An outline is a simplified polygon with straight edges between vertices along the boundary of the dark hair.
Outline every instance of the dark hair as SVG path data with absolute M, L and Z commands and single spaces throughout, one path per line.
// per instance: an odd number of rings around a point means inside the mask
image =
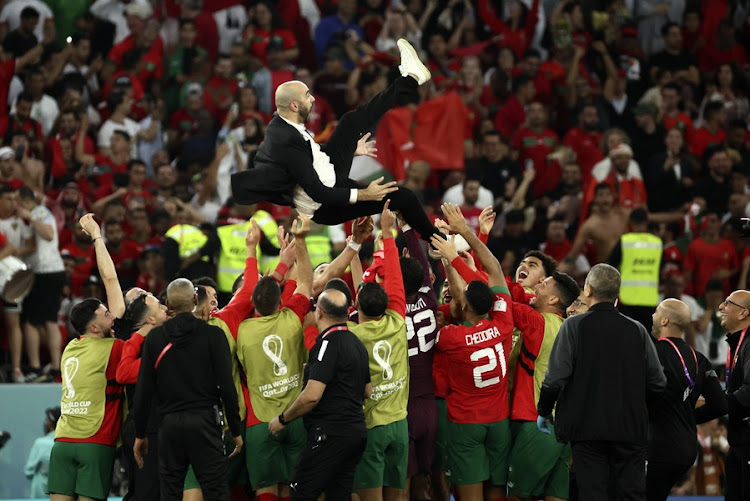
M 559 301 L 558 305 L 561 312 L 564 313 L 567 309 L 580 294 L 581 290 L 576 281 L 566 273 L 555 271 L 552 275 L 555 282 L 555 287 Z
M 33 105 L 34 100 L 33 96 L 29 90 L 23 90 L 17 97 L 17 103 L 22 101 L 25 102 L 32 103 Z
M 681 90 L 680 86 L 678 85 L 674 82 L 669 82 L 661 86 L 661 90 L 668 89 L 673 90 L 680 96 L 682 91 Z
M 466 302 L 473 312 L 480 316 L 487 315 L 490 311 L 494 302 L 494 296 L 489 286 L 482 281 L 474 280 L 468 284 L 464 294 Z
M 217 62 L 222 59 L 231 60 L 231 55 L 225 52 L 222 52 L 218 54 L 216 60 Z
M 202 285 L 198 285 L 194 287 L 197 301 L 197 305 L 202 307 L 203 303 L 205 303 L 208 299 L 208 294 L 206 286 Z
M 131 160 L 127 163 L 127 171 L 131 171 L 134 166 L 139 165 L 146 167 L 146 163 L 142 160 L 138 158 Z
M 232 288 L 232 293 L 234 293 L 241 288 L 244 284 L 244 275 L 239 275 L 235 280 L 233 283 Z
M 212 287 L 216 291 L 218 291 L 218 286 L 215 280 L 211 277 L 203 276 L 205 277 L 200 277 L 192 281 L 195 286 L 203 286 Z
M 703 115 L 706 121 L 713 119 L 718 113 L 720 113 L 724 106 L 723 102 L 719 101 L 709 101 L 704 108 Z
M 529 83 L 533 83 L 533 79 L 529 76 L 525 74 L 522 74 L 513 79 L 512 84 L 512 93 L 516 93 L 520 88 Z
M 349 304 L 338 305 L 334 303 L 325 295 L 321 295 L 317 302 L 317 309 L 319 309 L 328 316 L 335 320 L 338 320 L 344 323 L 348 318 L 349 308 Z
M 102 303 L 100 300 L 93 298 L 86 298 L 72 308 L 69 318 L 72 326 L 79 335 L 84 335 L 92 321 L 93 321 L 97 310 Z
M 195 29 L 196 27 L 196 23 L 194 19 L 192 18 L 180 18 L 179 21 L 179 29 L 181 29 L 187 25 L 192 25 Z
M 636 224 L 644 224 L 648 222 L 648 212 L 643 208 L 635 208 L 631 213 L 629 218 L 631 223 Z
M 105 221 L 104 220 L 103 227 L 105 229 L 113 225 L 117 225 L 122 227 L 122 222 L 118 220 L 114 219 L 109 219 Z
M 611 193 L 612 192 L 612 188 L 609 183 L 605 182 L 607 181 L 603 181 L 596 184 L 594 191 L 595 194 L 600 191 L 604 189 L 605 189 Z
M 112 132 L 113 137 L 115 135 L 120 135 L 126 141 L 130 141 L 131 137 L 129 133 L 124 130 L 120 129 L 117 129 Z
M 726 147 L 722 144 L 712 144 L 705 149 L 702 159 L 704 167 L 708 168 L 708 164 L 712 157 L 717 154 L 722 152 L 726 152 Z
M 112 111 L 116 109 L 126 98 L 126 92 L 122 89 L 113 89 L 109 94 L 107 98 L 107 107 Z
M 681 29 L 679 24 L 675 22 L 671 21 L 664 23 L 661 28 L 661 34 L 664 38 L 668 34 L 669 30 L 673 28 L 674 27 Z
M 557 263 L 555 259 L 548 255 L 538 250 L 532 250 L 527 252 L 524 256 L 524 258 L 530 257 L 534 257 L 540 260 L 544 269 L 545 277 L 551 276 L 555 272 L 557 268 Z
M 383 315 L 387 308 L 389 300 L 388 296 L 384 289 L 380 284 L 374 282 L 364 283 L 358 295 L 358 301 L 359 307 L 364 315 L 371 318 L 379 317 Z
M 129 322 L 130 326 L 130 330 L 137 330 L 142 326 L 149 311 L 146 301 L 147 294 L 140 294 L 128 304 L 124 318 L 125 321 Z
M 423 284 L 424 278 L 424 269 L 421 263 L 417 259 L 409 257 L 400 257 L 400 266 L 404 284 L 406 298 L 415 296 L 419 291 Z
M 281 294 L 281 290 L 277 281 L 272 277 L 262 277 L 258 282 L 252 294 L 252 300 L 256 310 L 260 315 L 265 316 L 271 315 L 277 311 L 280 302 Z
M 76 46 L 80 44 L 81 41 L 86 40 L 91 40 L 89 35 L 87 32 L 83 31 L 76 31 L 71 37 L 71 43 Z
M 349 286 L 343 279 L 337 277 L 329 280 L 324 286 L 324 290 L 337 290 L 341 292 L 345 295 L 347 300 L 347 304 L 351 304 L 352 300 L 352 292 Z
M 23 19 L 37 19 L 41 16 L 40 15 L 39 11 L 32 7 L 28 6 L 23 8 L 20 14 L 20 18 Z
M 35 194 L 33 190 L 29 187 L 25 185 L 19 189 L 19 198 L 23 200 L 35 200 Z

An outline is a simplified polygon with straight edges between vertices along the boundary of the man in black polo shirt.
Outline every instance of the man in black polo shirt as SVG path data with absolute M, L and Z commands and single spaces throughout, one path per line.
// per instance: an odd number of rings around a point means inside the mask
M 304 389 L 290 407 L 269 423 L 269 429 L 275 435 L 288 423 L 303 416 L 309 440 L 290 477 L 291 499 L 315 501 L 321 493 L 325 493 L 328 501 L 349 500 L 352 492 L 355 468 L 365 449 L 367 437 L 363 408 L 364 400 L 372 394 L 368 364 L 368 354 L 362 342 L 347 329 L 347 321 L 349 302 L 345 294 L 335 289 L 326 289 L 320 296 L 317 303 L 316 316 L 317 327 L 321 333 L 317 338 L 304 371 Z

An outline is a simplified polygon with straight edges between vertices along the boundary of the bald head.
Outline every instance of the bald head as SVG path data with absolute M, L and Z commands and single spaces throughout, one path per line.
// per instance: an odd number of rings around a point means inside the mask
M 178 313 L 191 311 L 195 305 L 195 288 L 190 280 L 179 278 L 170 283 L 167 288 L 167 301 L 169 308 Z
M 318 298 L 317 307 L 325 317 L 333 321 L 344 322 L 348 319 L 348 311 L 349 303 L 345 294 L 339 290 L 335 289 L 325 289 Z
M 289 81 L 282 84 L 276 89 L 275 96 L 275 104 L 278 111 L 280 112 L 289 110 L 291 103 L 297 101 L 303 100 L 308 90 L 307 85 L 300 81 Z
M 691 314 L 688 306 L 682 301 L 675 299 L 666 299 L 661 304 L 664 315 L 668 318 L 670 323 L 684 331 L 688 329 L 691 319 Z
M 721 321 L 721 325 L 727 332 L 732 333 L 739 331 L 750 326 L 750 292 L 743 290 L 736 290 L 729 295 L 725 301 L 720 304 L 719 309 Z

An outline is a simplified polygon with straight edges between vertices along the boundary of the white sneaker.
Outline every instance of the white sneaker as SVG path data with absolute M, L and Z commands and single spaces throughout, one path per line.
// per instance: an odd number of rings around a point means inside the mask
M 471 248 L 465 238 L 460 235 L 455 234 L 448 237 L 452 240 L 457 252 L 460 254 L 463 252 L 467 252 L 471 250 Z M 440 261 L 441 257 L 440 253 L 431 246 L 428 246 L 428 255 L 431 259 Z
M 422 63 L 416 51 L 410 43 L 404 39 L 399 39 L 397 44 L 400 54 L 401 63 L 399 66 L 400 74 L 405 77 L 411 75 L 417 78 L 418 85 L 421 85 L 431 79 L 431 74 L 427 67 Z

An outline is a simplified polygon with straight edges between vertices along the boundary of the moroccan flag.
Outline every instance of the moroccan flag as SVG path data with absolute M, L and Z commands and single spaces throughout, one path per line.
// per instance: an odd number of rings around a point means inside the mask
M 399 181 L 405 179 L 405 164 L 420 160 L 426 161 L 434 169 L 464 169 L 464 140 L 471 135 L 469 111 L 458 94 L 454 92 L 449 92 L 437 98 L 423 102 L 415 108 L 411 107 L 401 107 L 392 110 L 382 117 L 378 125 L 376 136 L 378 151 L 378 161 Z

